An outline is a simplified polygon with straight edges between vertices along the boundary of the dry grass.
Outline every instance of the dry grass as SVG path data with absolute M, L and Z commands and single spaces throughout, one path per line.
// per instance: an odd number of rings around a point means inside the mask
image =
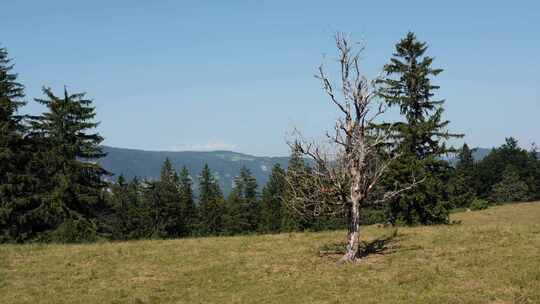
M 86 245 L 48 245 L 0 246 L 0 303 L 350 303 L 540 303 L 540 203 L 524 203 L 497 207 L 482 211 L 453 214 L 453 219 L 463 221 L 458 225 L 408 228 L 400 228 L 396 238 L 384 244 L 356 265 L 339 264 L 335 254 L 321 254 L 320 248 L 331 248 L 344 237 L 344 232 L 300 233 L 274 235 L 90 244 Z M 372 226 L 364 229 L 363 234 L 368 242 L 390 233 L 389 229 Z

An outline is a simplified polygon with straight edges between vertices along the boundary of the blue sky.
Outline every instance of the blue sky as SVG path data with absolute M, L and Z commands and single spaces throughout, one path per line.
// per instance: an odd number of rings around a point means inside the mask
M 313 74 L 326 53 L 329 66 L 335 53 L 331 34 L 338 30 L 350 33 L 355 41 L 365 41 L 364 67 L 368 76 L 376 75 L 391 56 L 394 44 L 409 30 L 415 31 L 420 39 L 430 43 L 429 55 L 434 56 L 436 66 L 446 70 L 434 81 L 442 87 L 437 96 L 446 99 L 445 117 L 451 121 L 450 130 L 467 134 L 464 140 L 474 146 L 491 147 L 501 144 L 506 136 L 516 136 L 526 148 L 532 141 L 540 143 L 540 1 L 357 1 L 255 1 L 37 1 L 20 0 L 3 2 L 0 12 L 0 43 L 7 48 L 13 58 L 22 83 L 27 87 L 28 100 L 41 95 L 40 88 L 45 85 L 60 91 L 65 84 L 71 91 L 85 91 L 95 100 L 101 132 L 107 145 L 154 150 L 201 150 L 224 149 L 260 155 L 288 155 L 287 133 L 297 126 L 309 136 L 316 136 L 331 128 L 338 114 L 325 97 Z M 31 102 L 23 111 L 35 113 L 43 109 Z

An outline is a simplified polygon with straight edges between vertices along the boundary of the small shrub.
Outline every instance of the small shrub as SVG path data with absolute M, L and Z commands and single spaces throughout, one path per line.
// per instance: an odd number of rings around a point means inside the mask
M 95 223 L 93 221 L 87 220 L 81 217 L 74 217 L 67 219 L 48 235 L 48 241 L 56 242 L 61 243 L 74 243 L 91 242 L 97 240 L 97 231 Z
M 362 209 L 361 224 L 364 225 L 370 225 L 382 223 L 387 223 L 388 219 L 384 210 L 373 209 L 371 208 L 367 208 L 363 210 Z
M 471 203 L 470 208 L 472 210 L 480 210 L 487 209 L 489 206 L 489 202 L 485 200 L 481 199 L 476 199 Z

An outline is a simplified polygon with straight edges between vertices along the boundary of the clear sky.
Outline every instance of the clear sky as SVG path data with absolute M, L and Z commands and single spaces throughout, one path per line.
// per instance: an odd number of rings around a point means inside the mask
M 429 55 L 436 57 L 435 66 L 446 70 L 434 81 L 442 87 L 438 95 L 446 100 L 446 118 L 451 120 L 450 130 L 467 134 L 465 140 L 473 146 L 490 147 L 500 145 L 506 136 L 516 136 L 525 148 L 533 141 L 540 143 L 540 1 L 256 1 L 146 1 L 140 0 L 46 1 L 12 0 L 0 4 L 0 43 L 7 48 L 13 58 L 22 83 L 27 87 L 28 100 L 41 95 L 40 86 L 50 86 L 59 92 L 65 84 L 71 91 L 85 91 L 95 100 L 101 132 L 107 145 L 154 150 L 203 150 L 224 149 L 260 155 L 287 155 L 286 134 L 296 126 L 311 137 L 331 128 L 337 113 L 324 96 L 319 83 L 313 76 L 324 54 L 328 54 L 327 64 L 331 64 L 335 51 L 331 35 L 338 30 L 350 33 L 355 40 L 365 41 L 364 66 L 368 75 L 376 75 L 390 57 L 395 43 L 410 30 L 430 45 Z M 31 101 L 23 112 L 39 112 L 40 108 Z

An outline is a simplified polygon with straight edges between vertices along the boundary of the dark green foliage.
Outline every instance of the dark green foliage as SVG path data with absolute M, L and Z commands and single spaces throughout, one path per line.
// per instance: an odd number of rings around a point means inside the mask
M 459 135 L 449 133 L 446 129 L 450 121 L 442 121 L 443 107 L 443 100 L 433 100 L 434 91 L 440 87 L 431 83 L 431 78 L 441 73 L 442 69 L 432 68 L 433 58 L 424 55 L 427 49 L 427 44 L 417 40 L 414 34 L 409 32 L 396 46 L 396 50 L 389 64 L 385 65 L 384 70 L 388 77 L 382 83 L 380 94 L 389 106 L 398 106 L 406 121 L 392 124 L 392 136 L 397 142 L 393 145 L 394 153 L 399 153 L 402 157 L 390 168 L 390 172 L 384 182 L 389 189 L 402 188 L 411 182 L 411 176 L 425 180 L 413 190 L 391 201 L 388 208 L 390 221 L 394 223 L 415 224 L 427 224 L 444 223 L 448 221 L 449 207 L 447 195 L 445 188 L 448 177 L 449 165 L 439 158 L 451 150 L 445 146 L 445 140 Z M 383 124 L 385 128 L 391 124 Z
M 473 210 L 480 210 L 487 209 L 489 206 L 489 202 L 485 200 L 481 199 L 475 199 L 470 205 L 470 209 Z
M 249 232 L 253 231 L 251 225 L 249 217 L 250 215 L 250 207 L 248 203 L 240 194 L 234 187 L 233 190 L 229 195 L 227 199 L 225 213 L 223 217 L 223 226 L 224 233 L 232 235 L 237 234 L 249 233 Z
M 451 207 L 448 198 L 446 189 L 449 178 L 449 169 L 446 162 L 438 160 L 432 158 L 428 160 L 420 160 L 410 155 L 401 157 L 399 162 L 394 164 L 385 181 L 387 183 L 394 183 L 394 185 L 406 185 L 410 180 L 412 174 L 422 177 L 423 181 L 414 188 L 414 190 L 405 192 L 397 199 L 393 200 L 387 205 L 388 219 L 390 223 L 401 225 L 436 224 L 447 223 L 450 209 Z
M 27 210 L 32 208 L 31 194 L 29 190 L 32 186 L 32 180 L 28 174 L 26 165 L 29 161 L 31 148 L 27 144 L 23 137 L 25 128 L 22 122 L 22 116 L 18 115 L 19 108 L 24 105 L 24 87 L 17 80 L 17 74 L 11 72 L 13 68 L 5 48 L 0 48 L 0 242 L 17 241 L 23 241 L 32 235 L 32 226 L 24 217 Z
M 278 163 L 273 168 L 268 182 L 262 191 L 261 204 L 261 219 L 259 229 L 262 232 L 279 232 L 281 229 L 283 218 L 283 214 L 284 208 L 283 203 L 286 185 L 285 175 L 286 173 Z
M 24 96 L 24 88 L 21 84 L 17 82 L 17 74 L 12 73 L 13 66 L 10 62 L 6 48 L 0 48 L 0 184 L 3 188 L 0 188 L 0 198 L 4 195 L 8 195 L 7 185 L 11 177 L 10 175 L 16 174 L 17 156 L 19 148 L 22 142 L 24 128 L 21 121 L 22 117 L 17 115 L 19 108 L 25 104 L 23 100 Z
M 526 201 L 529 197 L 529 187 L 520 177 L 518 169 L 510 165 L 503 171 L 502 180 L 498 183 L 494 185 L 491 193 L 490 198 L 492 201 L 497 203 L 512 202 Z
M 146 238 L 151 237 L 152 233 L 151 227 L 152 221 L 150 210 L 147 205 L 142 195 L 142 186 L 136 177 L 131 182 L 126 183 L 122 175 L 112 187 L 110 196 L 113 213 L 110 220 L 111 232 L 111 238 L 117 240 L 122 240 Z
M 191 193 L 185 193 L 180 178 L 173 167 L 171 161 L 166 159 L 163 164 L 161 171 L 161 175 L 159 181 L 146 181 L 143 185 L 138 187 L 136 196 L 131 198 L 131 205 L 127 210 L 133 210 L 136 215 L 134 218 L 138 220 L 133 224 L 140 225 L 132 228 L 138 232 L 132 235 L 136 238 L 142 237 L 147 238 L 176 238 L 191 235 L 192 229 L 193 219 L 187 218 L 186 213 L 194 211 L 185 209 L 186 202 L 193 199 L 186 196 Z
M 471 184 L 471 179 L 466 175 L 462 172 L 458 171 L 453 175 L 448 184 L 448 189 L 450 204 L 451 208 L 461 208 L 468 207 L 473 202 L 476 197 L 475 191 Z
M 301 180 L 302 172 L 309 170 L 297 146 L 295 146 L 292 151 L 288 166 L 286 181 L 288 181 L 285 186 L 284 201 L 282 215 L 282 224 L 281 222 L 282 231 L 290 231 L 305 230 L 310 228 L 310 221 L 291 208 L 292 204 L 288 203 L 293 199 L 293 191 L 297 190 L 305 186 L 305 183 Z
M 125 184 L 123 176 L 120 176 L 112 188 L 111 198 L 114 212 L 111 221 L 113 227 L 112 238 L 117 239 L 164 238 L 173 238 L 189 236 L 196 234 L 198 220 L 197 211 L 192 194 L 192 184 L 189 173 L 185 167 L 181 170 L 180 175 L 177 175 L 170 161 L 166 160 L 163 165 L 160 181 L 148 181 L 141 184 L 136 178 L 129 184 Z
M 470 149 L 467 144 L 464 144 L 457 156 L 458 161 L 457 161 L 455 170 L 453 171 L 453 175 L 448 184 L 448 189 L 450 204 L 452 208 L 460 208 L 469 207 L 476 197 L 476 193 L 474 185 L 475 183 L 475 164 L 472 156 L 473 150 Z
M 384 209 L 372 207 L 363 208 L 361 212 L 361 224 L 363 225 L 384 224 L 388 222 L 387 215 Z
M 249 232 L 254 232 L 258 228 L 260 215 L 260 210 L 257 199 L 257 184 L 255 179 L 246 167 L 242 167 L 239 174 L 235 179 L 235 185 L 227 200 L 226 209 L 226 213 L 224 219 L 224 229 L 227 234 L 237 234 Z
M 345 228 L 346 219 L 345 208 L 323 208 L 324 211 L 315 204 L 294 201 L 300 197 L 308 197 L 312 200 L 320 202 L 324 200 L 329 201 L 335 199 L 335 196 L 322 194 L 320 186 L 314 177 L 312 168 L 306 162 L 302 157 L 301 148 L 297 143 L 293 147 L 287 171 L 285 175 L 285 184 L 281 225 L 282 231 L 303 231 L 308 230 L 313 231 L 317 231 L 341 228 Z
M 530 152 L 531 164 L 532 162 L 531 168 L 532 176 L 529 177 L 531 194 L 531 199 L 536 200 L 540 200 L 540 160 L 538 156 L 539 155 L 535 144 L 533 144 L 533 146 Z
M 224 228 L 223 221 L 224 214 L 226 210 L 223 195 L 217 181 L 211 171 L 208 165 L 205 165 L 199 178 L 199 191 L 200 195 L 199 200 L 199 219 L 198 234 L 207 235 L 212 235 L 221 234 Z
M 460 150 L 457 156 L 457 158 L 456 169 L 459 171 L 472 172 L 474 169 L 475 162 L 474 161 L 473 155 L 474 149 L 472 151 L 469 147 L 465 142 L 463 146 Z
M 181 209 L 184 218 L 185 234 L 193 235 L 198 225 L 198 217 L 197 208 L 194 201 L 193 194 L 193 185 L 188 169 L 184 166 L 180 172 L 178 180 L 179 185 Z
M 66 242 L 88 240 L 94 239 L 97 232 L 96 219 L 106 206 L 104 198 L 104 189 L 106 185 L 101 178 L 108 173 L 94 161 L 104 156 L 100 146 L 103 139 L 98 133 L 88 133 L 98 125 L 93 120 L 95 116 L 95 110 L 91 105 L 92 101 L 84 98 L 85 93 L 70 94 L 65 90 L 62 98 L 55 96 L 50 88 L 43 88 L 45 99 L 35 99 L 47 108 L 47 112 L 31 119 L 31 140 L 35 144 L 36 158 L 33 162 L 35 170 L 33 174 L 39 176 L 39 185 L 36 190 L 36 207 L 24 216 L 38 222 L 32 224 L 39 229 L 40 237 L 57 241 Z
M 170 237 L 176 237 L 183 236 L 188 234 L 184 220 L 184 217 L 182 208 L 181 193 L 179 187 L 179 178 L 169 159 L 166 159 L 161 170 L 160 180 L 158 182 L 152 183 L 152 193 L 154 204 L 155 220 L 157 221 L 154 226 L 157 230 L 154 230 L 154 236 L 158 236 L 163 238 Z
M 517 174 L 519 179 L 527 184 L 528 188 L 528 192 L 526 196 L 520 196 L 531 199 L 535 198 L 537 193 L 535 184 L 538 183 L 538 162 L 533 155 L 524 149 L 520 148 L 516 139 L 511 137 L 506 139 L 506 142 L 500 147 L 492 150 L 482 161 L 478 163 L 476 171 L 476 181 L 475 185 L 478 196 L 486 199 L 491 197 L 495 186 L 503 180 L 503 175 L 509 166 L 513 169 L 509 169 Z
M 257 188 L 258 187 L 257 182 L 255 178 L 252 174 L 250 170 L 243 166 L 240 170 L 239 176 L 235 180 L 235 188 L 233 192 L 236 192 L 241 200 L 245 202 L 248 208 L 246 215 L 249 225 L 249 231 L 256 231 L 258 227 L 260 220 L 260 208 L 258 199 Z

